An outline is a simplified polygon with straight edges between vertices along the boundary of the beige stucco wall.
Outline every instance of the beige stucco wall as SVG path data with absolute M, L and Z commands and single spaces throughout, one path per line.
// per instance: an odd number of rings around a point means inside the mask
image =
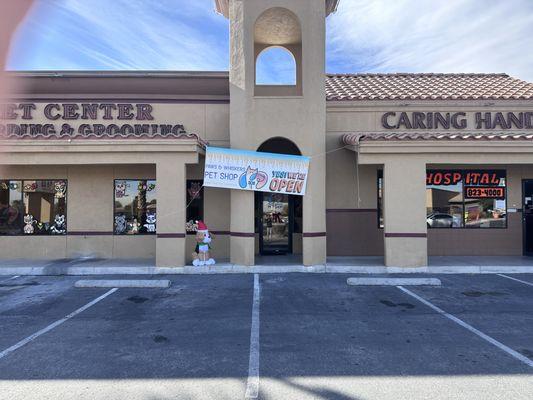
M 32 111 L 32 120 L 22 119 L 22 111 L 17 109 L 18 119 L 0 120 L 0 123 L 31 124 L 53 124 L 57 132 L 61 131 L 62 123 L 68 123 L 76 132 L 82 124 L 102 124 L 106 125 L 115 124 L 119 126 L 125 124 L 182 124 L 187 133 L 194 133 L 214 146 L 228 147 L 229 141 L 229 104 L 225 102 L 209 102 L 203 103 L 195 101 L 191 103 L 154 100 L 148 98 L 141 101 L 124 97 L 119 100 L 107 101 L 103 99 L 92 100 L 88 95 L 84 101 L 70 100 L 66 96 L 44 101 L 37 99 L 27 100 L 15 103 L 31 103 L 35 104 L 36 109 Z M 153 109 L 150 113 L 154 120 L 132 120 L 104 119 L 103 111 L 99 110 L 97 119 L 82 119 L 81 114 L 81 103 L 96 103 L 101 104 L 108 103 L 115 104 L 125 103 L 134 105 L 133 114 L 137 115 L 135 105 L 140 104 L 150 104 Z M 54 109 L 52 113 L 61 117 L 56 120 L 45 119 L 44 110 L 47 104 L 76 104 L 80 109 L 77 111 L 80 115 L 79 119 L 63 119 L 63 111 Z M 85 99 L 84 95 L 80 93 L 75 97 Z M 110 92 L 108 96 L 114 96 Z M 116 116 L 116 110 L 112 116 Z
M 327 237 L 327 254 L 331 256 L 383 255 L 383 230 L 378 227 L 377 202 L 377 182 L 378 166 L 364 165 L 357 165 L 357 159 L 353 151 L 341 148 L 340 137 L 335 134 L 327 134 L 327 151 L 331 151 L 326 155 L 326 205 Z
M 304 204 L 304 230 L 310 232 L 327 231 L 327 255 L 384 255 L 383 229 L 378 228 L 376 175 L 390 157 L 390 153 L 375 158 L 376 162 L 365 161 L 358 166 L 356 153 L 343 147 L 341 140 L 344 133 L 386 131 L 381 125 L 381 116 L 386 112 L 467 112 L 469 129 L 460 132 L 475 132 L 474 112 L 524 112 L 533 110 L 533 102 L 515 101 L 414 101 L 330 102 L 326 105 L 319 80 L 322 64 L 315 54 L 302 61 L 304 97 L 272 98 L 254 95 L 250 65 L 236 65 L 233 71 L 232 95 L 233 109 L 230 138 L 230 104 L 223 102 L 180 102 L 145 100 L 153 106 L 154 123 L 183 124 L 187 132 L 195 133 L 215 146 L 255 149 L 269 137 L 284 136 L 295 142 L 304 154 L 312 155 L 309 194 Z M 123 237 L 111 235 L 113 227 L 112 205 L 113 179 L 155 178 L 155 160 L 141 148 L 132 151 L 142 164 L 112 165 L 95 161 L 113 148 L 112 143 L 98 155 L 69 153 L 64 161 L 86 165 L 21 165 L 2 168 L 1 179 L 68 179 L 68 230 L 75 232 L 91 231 L 102 235 L 42 237 L 0 237 L 0 245 L 5 248 L 4 257 L 58 258 L 84 256 L 126 258 L 134 257 L 151 258 L 155 257 L 156 239 L 152 236 Z M 521 213 L 509 213 L 507 229 L 428 229 L 427 250 L 429 255 L 518 255 L 522 253 Z M 230 259 L 230 230 L 243 233 L 253 232 L 253 194 L 205 187 L 204 198 L 204 218 L 213 234 L 213 252 L 216 259 Z M 521 179 L 533 179 L 533 167 L 530 158 L 525 157 L 518 163 L 506 155 L 488 154 L 482 149 L 468 162 L 448 151 L 440 155 L 419 155 L 423 161 L 437 168 L 506 168 L 508 178 L 508 208 L 521 208 Z M 242 259 L 250 259 L 255 252 L 254 237 L 233 238 L 235 252 L 247 253 Z M 47 123 L 42 117 L 42 109 L 47 102 L 75 102 L 59 96 L 57 101 L 33 99 L 37 106 L 32 123 Z M 315 260 L 321 257 L 323 246 L 321 239 L 308 238 L 309 258 Z M 240 21 L 249 30 L 255 16 L 272 3 L 255 5 L 248 10 L 251 16 Z M 322 31 L 315 32 L 305 23 L 302 31 L 309 44 L 321 39 Z M 203 175 L 201 158 L 199 166 L 187 166 L 187 179 L 200 179 Z M 37 157 L 28 152 L 25 163 L 43 163 L 44 146 Z M 194 236 L 186 235 L 186 254 L 188 262 L 194 245 Z M 295 5 L 295 11 L 304 21 L 312 10 Z M 81 123 L 113 123 L 118 122 L 100 119 L 93 121 L 68 121 L 76 128 Z M 294 253 L 306 248 L 299 236 L 294 242 Z M 250 45 L 249 39 L 241 39 L 235 31 L 233 40 L 238 41 L 245 47 Z M 321 211 L 326 208 L 325 227 Z M 502 162 L 497 165 L 492 163 L 496 156 Z M 233 56 L 243 48 L 235 47 Z M 323 125 L 326 132 L 324 146 L 323 137 Z M 78 93 L 76 99 L 83 98 L 84 94 Z M 435 143 L 435 148 L 440 148 L 441 143 Z M 409 230 L 409 223 L 403 229 Z
M 383 114 L 387 112 L 397 112 L 397 117 L 390 120 L 396 120 L 400 112 L 407 112 L 410 116 L 412 112 L 433 112 L 448 113 L 465 112 L 468 125 L 467 129 L 421 129 L 410 131 L 429 132 L 442 132 L 459 131 L 463 132 L 476 131 L 475 116 L 476 111 L 482 113 L 491 112 L 512 112 L 516 113 L 533 111 L 533 102 L 516 100 L 493 100 L 489 101 L 477 100 L 406 100 L 394 101 L 377 100 L 373 101 L 331 101 L 327 103 L 327 134 L 359 132 L 383 132 L 406 131 L 406 128 L 396 129 L 387 129 L 382 126 L 381 119 Z M 520 131 L 515 126 L 509 131 Z M 482 128 L 477 131 L 487 131 Z
M 3 256 L 7 258 L 59 258 L 84 256 L 114 258 L 154 258 L 156 254 L 156 237 L 147 235 L 129 236 L 113 236 L 113 179 L 156 179 L 156 164 L 164 158 L 169 151 L 197 151 L 196 145 L 181 146 L 181 140 L 165 140 L 155 145 L 142 140 L 129 140 L 119 144 L 124 153 L 117 149 L 118 142 L 107 139 L 85 141 L 76 139 L 72 141 L 45 142 L 41 140 L 18 142 L 10 142 L 11 147 L 3 147 L 2 164 L 11 163 L 20 165 L 0 165 L 0 178 L 11 179 L 68 179 L 67 215 L 68 236 L 46 237 L 0 237 L 0 244 L 6 244 Z M 98 119 L 92 120 L 77 119 L 69 120 L 60 119 L 53 121 L 45 119 L 44 106 L 51 103 L 63 104 L 68 103 L 82 104 L 79 100 L 70 100 L 67 95 L 44 101 L 37 99 L 22 101 L 26 103 L 34 103 L 37 107 L 32 112 L 33 120 L 23 120 L 19 111 L 19 118 L 1 122 L 20 124 L 53 124 L 57 132 L 61 129 L 63 123 L 69 123 L 75 131 L 83 124 L 182 124 L 188 133 L 194 133 L 215 146 L 229 146 L 229 105 L 223 101 L 189 102 L 185 101 L 131 100 L 126 95 L 119 101 L 109 101 L 113 103 L 150 103 L 154 109 L 150 112 L 154 119 L 149 121 L 125 120 L 105 120 L 101 111 Z M 225 258 L 229 257 L 228 237 L 220 239 L 220 254 Z M 175 158 L 180 163 L 196 162 L 197 157 L 182 156 L 177 152 Z M 208 193 L 208 199 L 218 206 L 225 203 Z M 87 97 L 84 102 L 103 104 L 105 100 Z M 58 164 L 64 163 L 70 165 L 42 165 L 43 163 Z M 190 178 L 199 176 L 192 169 Z M 193 246 L 185 249 L 186 254 L 192 252 Z M 77 94 L 76 99 L 84 98 L 82 94 Z M 161 239 L 167 242 L 180 239 Z M 217 210 L 213 210 L 215 217 L 219 214 Z M 220 214 L 227 215 L 227 211 L 222 210 Z M 134 164 L 137 159 L 140 164 Z M 30 242 L 34 245 L 26 246 Z
M 507 217 L 507 228 L 497 229 L 428 229 L 428 254 L 437 256 L 448 255 L 522 255 L 523 244 L 522 239 L 522 214 L 518 212 L 508 212 Z M 492 168 L 505 169 L 507 173 L 507 208 L 521 211 L 522 205 L 522 179 L 533 179 L 533 165 L 487 165 L 482 167 L 488 169 Z M 449 168 L 449 165 L 444 165 L 443 168 Z M 460 168 L 465 166 L 455 165 Z
M 55 259 L 71 257 L 133 258 L 155 258 L 155 236 L 113 236 L 113 179 L 155 179 L 155 166 L 143 165 L 98 166 L 93 165 L 73 166 L 57 166 L 35 165 L 33 166 L 2 166 L 0 179 L 68 179 L 67 198 L 67 236 L 0 236 L 0 245 L 3 249 L 2 256 L 6 258 L 36 258 Z
M 218 261 L 228 261 L 230 257 L 230 241 L 229 237 L 230 217 L 230 189 L 204 187 L 204 221 L 211 232 L 212 236 L 211 252 L 213 258 Z M 187 165 L 187 179 L 202 179 L 203 173 L 204 158 L 202 157 L 199 164 L 191 165 Z M 195 246 L 195 234 L 187 234 L 187 263 L 192 262 L 192 252 Z
M 351 160 L 347 161 L 342 157 L 337 157 L 333 160 L 328 160 L 328 176 L 327 182 L 328 204 L 327 212 L 328 230 L 328 255 L 383 255 L 383 229 L 378 228 L 377 211 L 377 173 L 381 166 L 373 165 L 359 165 L 361 201 L 357 206 L 356 185 L 351 190 L 340 192 L 345 181 L 340 181 L 343 175 L 335 169 L 342 165 L 355 168 L 354 153 L 343 149 L 349 154 Z M 508 228 L 498 229 L 428 229 L 428 256 L 454 255 L 522 255 L 522 227 L 521 212 L 508 213 Z M 507 209 L 522 209 L 522 179 L 533 179 L 533 165 L 505 165 L 483 164 L 475 166 L 460 164 L 427 165 L 428 169 L 436 168 L 447 169 L 504 169 L 507 173 Z M 356 180 L 356 173 L 352 171 L 344 176 L 347 181 Z M 334 165 L 331 169 L 329 165 Z
M 122 165 L 110 166 L 84 165 L 82 166 L 3 166 L 0 179 L 68 179 L 67 208 L 68 217 L 67 221 L 69 234 L 65 236 L 0 236 L 0 245 L 4 249 L 3 258 L 48 258 L 53 259 L 69 257 L 134 258 L 155 258 L 156 237 L 152 235 L 113 235 L 113 179 L 156 179 L 155 165 Z M 229 259 L 229 190 L 210 188 L 204 188 L 204 220 L 213 233 L 213 256 L 218 259 Z M 189 165 L 187 171 L 187 179 L 197 179 L 202 177 L 202 165 Z M 191 254 L 195 246 L 194 235 L 187 235 L 187 262 L 191 261 Z M 87 232 L 87 235 L 71 235 L 80 232 Z
M 265 141 L 274 137 L 284 137 L 295 143 L 303 155 L 313 156 L 310 166 L 306 194 L 303 200 L 303 261 L 304 265 L 324 264 L 326 260 L 325 221 L 325 123 L 324 73 L 325 57 L 325 14 L 323 0 L 287 0 L 282 3 L 274 0 L 231 1 L 229 14 L 230 24 L 230 139 L 231 147 L 244 149 L 255 150 Z M 274 36 L 265 38 L 261 43 L 255 43 L 254 28 L 257 20 L 264 12 L 273 7 L 284 7 L 296 16 L 301 32 L 301 52 L 296 52 L 298 71 L 302 75 L 296 79 L 302 86 L 302 95 L 289 95 L 283 87 L 275 93 L 270 87 L 267 92 L 255 89 L 255 63 L 258 45 L 284 45 L 288 48 L 298 44 L 278 37 L 279 32 L 273 27 Z M 254 265 L 255 245 L 254 224 L 254 196 L 252 192 L 231 191 L 231 259 L 235 264 Z
M 388 111 L 399 112 L 466 112 L 469 128 L 460 132 L 475 132 L 474 112 L 525 112 L 533 110 L 533 103 L 522 101 L 493 101 L 489 103 L 480 101 L 422 101 L 414 102 L 375 101 L 373 102 L 329 102 L 327 106 L 327 191 L 327 207 L 328 255 L 383 255 L 383 229 L 378 229 L 377 216 L 377 170 L 383 168 L 383 164 L 391 155 L 384 155 L 375 165 L 369 165 L 369 161 L 365 161 L 365 165 L 359 165 L 357 175 L 357 155 L 352 150 L 342 149 L 341 139 L 344 134 L 362 132 L 366 133 L 386 131 L 381 125 L 381 116 Z M 428 229 L 428 255 L 522 255 L 522 229 L 520 213 L 509 213 L 508 218 L 508 227 L 504 229 Z M 445 163 L 446 156 L 439 157 L 442 161 L 433 167 L 440 168 L 468 168 L 477 169 L 497 167 L 507 169 L 508 185 L 508 208 L 521 208 L 521 180 L 533 178 L 532 165 L 490 164 L 494 157 L 488 154 L 485 158 L 482 154 L 471 164 Z M 408 223 L 404 228 L 407 233 L 409 229 Z M 360 196 L 356 196 L 358 185 Z M 359 174 L 359 186 L 356 182 Z M 428 163 L 433 158 L 427 157 Z

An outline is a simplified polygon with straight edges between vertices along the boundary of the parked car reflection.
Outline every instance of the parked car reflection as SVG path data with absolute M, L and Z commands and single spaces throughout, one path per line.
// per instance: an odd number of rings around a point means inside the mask
M 432 213 L 427 216 L 426 222 L 427 220 L 427 226 L 431 228 L 444 228 L 461 227 L 461 222 L 460 217 L 444 213 Z

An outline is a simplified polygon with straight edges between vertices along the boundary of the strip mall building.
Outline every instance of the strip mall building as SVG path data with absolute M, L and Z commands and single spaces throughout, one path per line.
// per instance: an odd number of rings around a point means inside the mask
M 301 254 L 303 265 L 324 265 L 329 256 L 383 256 L 386 266 L 405 267 L 426 266 L 431 255 L 521 255 L 533 252 L 533 118 L 533 84 L 502 74 L 379 74 L 325 75 L 325 18 L 336 9 L 338 0 L 215 0 L 217 10 L 230 20 L 230 72 L 19 72 L 9 74 L 16 93 L 1 103 L 0 244 L 2 258 L 56 259 L 85 256 L 107 258 L 152 258 L 158 266 L 181 266 L 189 262 L 194 246 L 194 221 L 204 219 L 213 236 L 213 256 L 241 265 L 254 265 L 259 254 Z M 206 145 L 217 147 L 308 156 L 310 160 L 305 196 L 203 187 Z M 262 53 L 274 46 L 286 48 L 295 58 L 295 82 L 291 85 L 266 85 L 256 82 L 256 63 Z

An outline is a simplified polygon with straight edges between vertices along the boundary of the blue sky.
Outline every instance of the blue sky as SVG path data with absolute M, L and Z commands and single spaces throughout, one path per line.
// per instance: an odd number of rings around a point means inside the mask
M 533 81 L 533 0 L 341 0 L 338 12 L 327 19 L 327 72 L 337 73 L 358 72 L 504 72 L 522 79 Z M 19 29 L 13 43 L 7 67 L 14 70 L 228 70 L 228 20 L 214 12 L 213 0 L 38 0 Z

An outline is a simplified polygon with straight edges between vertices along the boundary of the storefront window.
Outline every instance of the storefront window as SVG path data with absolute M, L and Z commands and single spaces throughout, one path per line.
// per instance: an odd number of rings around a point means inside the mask
M 426 187 L 427 228 L 506 228 L 506 182 L 505 171 L 491 170 L 432 170 L 427 172 Z
M 22 229 L 24 225 L 24 205 L 22 199 L 22 181 L 0 181 L 0 234 L 5 235 L 11 235 L 22 234 Z
M 187 197 L 186 226 L 186 233 L 192 233 L 196 232 L 197 228 L 196 221 L 203 220 L 203 200 L 204 198 L 203 181 L 199 180 L 187 180 Z
M 461 172 L 453 171 L 428 171 L 426 181 L 426 198 L 427 224 L 428 228 L 454 228 L 463 227 L 463 182 Z
M 156 180 L 115 180 L 114 191 L 114 233 L 118 235 L 152 234 L 156 234 L 157 218 L 156 201 L 157 195 Z
M 428 228 L 507 228 L 506 207 L 506 173 L 502 170 L 428 170 L 426 177 L 426 220 Z M 383 172 L 379 169 L 377 180 L 378 227 L 383 228 Z
M 66 210 L 67 182 L 63 180 L 2 180 L 0 184 L 0 235 L 64 235 L 67 231 Z
M 506 179 L 505 172 L 501 171 L 474 171 L 465 176 L 465 212 L 464 219 L 466 228 L 506 228 Z M 490 175 L 483 179 L 478 178 L 479 173 L 484 174 Z

